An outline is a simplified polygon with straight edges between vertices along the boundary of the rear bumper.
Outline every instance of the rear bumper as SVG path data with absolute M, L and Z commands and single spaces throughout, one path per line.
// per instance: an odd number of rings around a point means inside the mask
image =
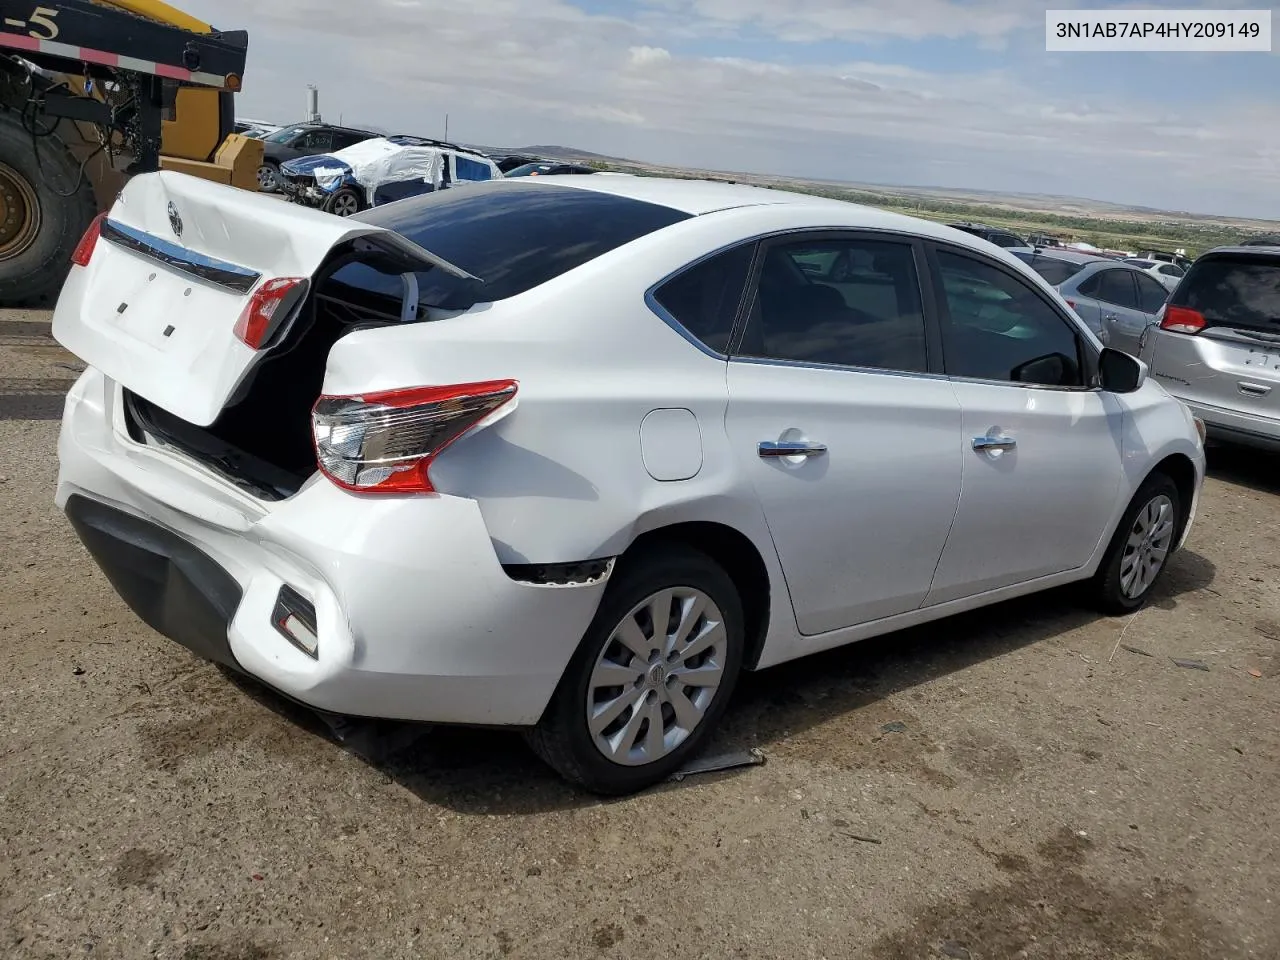
M 1215 406 L 1191 400 L 1182 399 L 1194 415 L 1204 421 L 1208 436 L 1218 440 L 1267 449 L 1280 451 L 1280 420 Z
M 202 656 L 237 668 L 298 701 L 334 713 L 444 723 L 525 725 L 537 722 L 599 604 L 605 581 L 576 586 L 542 586 L 514 581 L 502 570 L 476 502 L 456 497 L 361 497 L 314 477 L 290 500 L 269 504 L 252 498 L 180 455 L 139 445 L 124 433 L 117 386 L 90 367 L 68 395 L 59 443 L 60 466 L 56 499 L 116 589 L 146 623 Z M 282 587 L 289 586 L 314 606 L 318 649 L 314 660 L 276 629 L 271 618 Z

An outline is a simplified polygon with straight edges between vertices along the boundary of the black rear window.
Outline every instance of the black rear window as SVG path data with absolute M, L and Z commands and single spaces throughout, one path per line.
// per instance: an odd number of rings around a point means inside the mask
M 1238 255 L 1208 257 L 1197 262 L 1177 289 L 1171 302 L 1200 312 L 1206 319 L 1206 326 L 1223 326 L 1260 329 L 1275 332 L 1280 329 L 1280 259 L 1273 257 L 1255 257 Z
M 438 268 L 420 275 L 420 299 L 427 305 L 485 302 L 505 299 L 523 293 L 638 238 L 688 218 L 689 214 L 669 207 L 593 191 L 555 185 L 495 182 L 457 187 L 379 207 L 357 215 L 357 219 L 393 230 L 439 257 L 477 277 L 481 284 L 458 280 Z
M 1021 259 L 1034 269 L 1038 273 L 1052 286 L 1056 286 L 1066 281 L 1083 269 L 1084 264 L 1070 262 L 1056 258 L 1014 253 Z

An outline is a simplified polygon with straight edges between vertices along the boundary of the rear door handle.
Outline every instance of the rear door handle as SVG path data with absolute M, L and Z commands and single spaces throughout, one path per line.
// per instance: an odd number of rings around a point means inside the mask
M 1256 396 L 1260 397 L 1265 396 L 1270 392 L 1271 388 L 1265 385 L 1253 383 L 1245 381 L 1238 381 L 1238 390 L 1245 395 Z
M 972 439 L 972 448 L 977 451 L 1010 450 L 1016 448 L 1016 440 L 1008 437 L 992 436 L 985 436 Z
M 758 455 L 762 458 L 807 457 L 823 455 L 828 451 L 825 444 L 802 441 L 763 441 L 758 444 Z

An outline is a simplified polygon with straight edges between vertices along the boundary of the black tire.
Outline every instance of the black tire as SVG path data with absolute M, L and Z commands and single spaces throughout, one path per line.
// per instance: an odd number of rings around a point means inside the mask
M 88 176 L 80 177 L 80 164 L 56 134 L 36 138 L 34 148 L 31 135 L 24 129 L 14 113 L 0 113 L 0 161 L 8 170 L 5 175 L 20 178 L 34 197 L 40 223 L 29 242 L 0 261 L 0 306 L 44 306 L 55 301 L 70 268 L 71 255 L 97 212 L 96 200 Z
M 622 561 L 612 577 L 599 608 L 538 726 L 526 735 L 533 750 L 567 780 L 601 795 L 621 795 L 636 792 L 668 778 L 700 751 L 722 715 L 733 692 L 743 659 L 744 631 L 741 599 L 731 578 L 715 561 L 697 550 L 676 544 L 648 549 Z M 722 612 L 727 640 L 722 679 L 702 718 L 682 742 L 659 760 L 637 766 L 622 765 L 607 758 L 596 746 L 587 725 L 586 709 L 590 680 L 597 660 L 615 629 L 636 606 L 655 593 L 669 587 L 691 587 L 707 594 Z
M 1088 585 L 1089 600 L 1102 612 L 1111 615 L 1122 615 L 1134 612 L 1144 606 L 1152 591 L 1164 575 L 1185 522 L 1181 498 L 1176 484 L 1164 473 L 1156 473 L 1147 478 L 1138 490 L 1117 527 L 1097 572 Z M 1138 517 L 1152 501 L 1163 495 L 1171 501 L 1174 524 L 1166 554 L 1155 576 L 1137 596 L 1131 596 L 1124 590 L 1122 582 L 1122 568 L 1128 552 L 1128 542 Z
M 339 189 L 327 197 L 322 206 L 323 211 L 339 216 L 348 216 L 365 209 L 364 199 L 358 190 L 348 186 Z

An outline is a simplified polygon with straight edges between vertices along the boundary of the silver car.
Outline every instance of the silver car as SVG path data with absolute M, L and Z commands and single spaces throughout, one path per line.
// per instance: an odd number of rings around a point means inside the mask
M 1015 252 L 1017 256 L 1033 268 L 1066 299 L 1070 306 L 1108 346 L 1136 355 L 1142 332 L 1155 321 L 1169 293 L 1158 281 L 1144 271 L 1117 260 L 1081 252 L 1055 249 L 1027 254 Z
M 1188 405 L 1205 423 L 1211 436 L 1262 448 L 1280 449 L 1280 247 L 1243 246 L 1213 249 L 1196 261 L 1174 292 L 1156 324 L 1143 336 L 1139 355 L 1165 389 Z

